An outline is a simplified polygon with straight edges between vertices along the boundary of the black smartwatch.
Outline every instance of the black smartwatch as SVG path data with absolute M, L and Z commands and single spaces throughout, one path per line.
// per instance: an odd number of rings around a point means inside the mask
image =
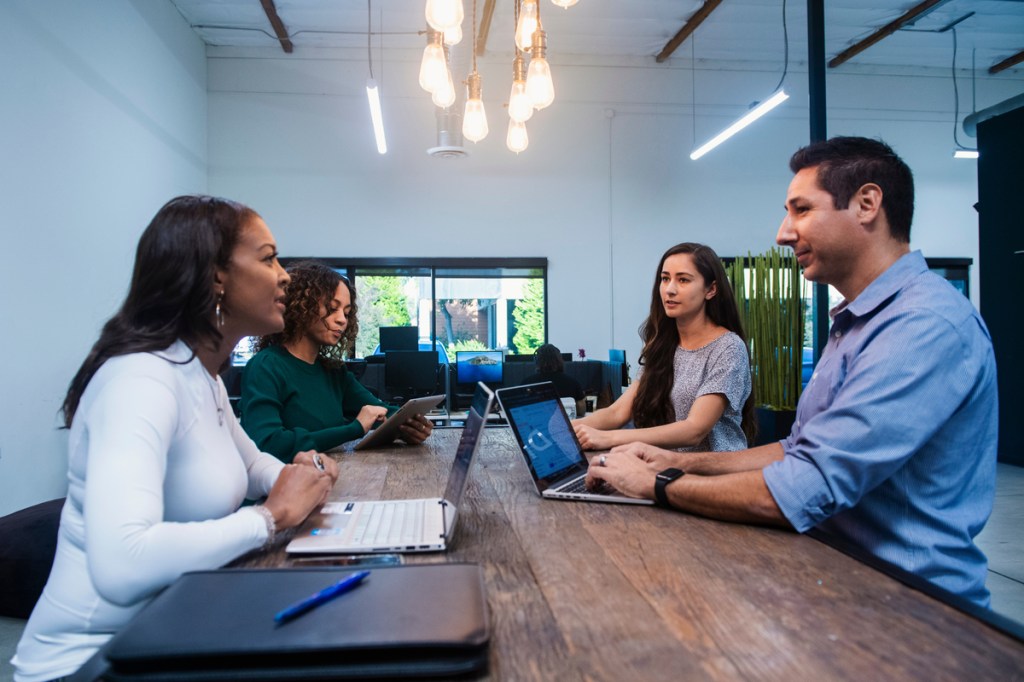
M 654 488 L 656 504 L 661 507 L 666 508 L 671 508 L 667 497 L 666 488 L 668 484 L 685 475 L 683 470 L 676 468 L 667 468 L 657 474 Z

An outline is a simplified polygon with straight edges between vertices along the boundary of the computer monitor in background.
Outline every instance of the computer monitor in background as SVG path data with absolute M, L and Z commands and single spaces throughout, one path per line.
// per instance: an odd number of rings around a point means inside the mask
M 438 357 L 436 352 L 429 351 L 387 351 L 384 356 L 384 385 L 389 398 L 400 397 L 406 400 L 417 397 L 438 393 Z
M 417 351 L 419 334 L 418 327 L 408 326 L 402 327 L 379 327 L 379 348 L 380 352 L 385 353 L 392 351 Z
M 573 354 L 570 352 L 563 352 L 559 354 L 562 356 L 561 357 L 564 362 L 571 362 L 573 359 Z
M 484 350 L 480 351 L 456 351 L 456 370 L 455 375 L 456 391 L 472 393 L 477 382 L 481 381 L 490 388 L 501 388 L 504 380 L 504 355 L 502 351 L 496 350 Z

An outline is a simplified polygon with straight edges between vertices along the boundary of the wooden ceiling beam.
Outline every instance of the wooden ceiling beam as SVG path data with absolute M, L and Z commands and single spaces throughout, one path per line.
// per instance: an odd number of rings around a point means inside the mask
M 925 0 L 914 7 L 901 16 L 869 36 L 848 48 L 828 62 L 829 68 L 835 68 L 884 39 L 888 37 L 900 29 L 937 5 L 945 3 L 950 0 Z
M 283 22 L 278 15 L 274 0 L 260 0 L 262 6 L 271 25 L 272 26 L 284 52 L 289 54 L 293 52 L 293 45 Z
M 1022 51 L 994 65 L 988 69 L 988 74 L 994 74 L 1010 68 L 1024 61 L 1024 51 Z
M 694 13 L 672 39 L 668 41 L 662 50 L 656 57 L 656 62 L 661 63 L 668 59 L 672 54 L 707 18 L 717 7 L 721 4 L 722 0 L 705 0 L 704 5 Z
M 496 0 L 486 0 L 485 2 L 477 36 L 477 56 L 479 57 L 484 55 L 489 34 L 489 31 L 495 10 Z

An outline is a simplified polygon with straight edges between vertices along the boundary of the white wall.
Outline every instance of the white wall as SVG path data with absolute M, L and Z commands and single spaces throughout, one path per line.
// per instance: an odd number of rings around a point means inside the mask
M 785 86 L 793 96 L 784 106 L 700 161 L 689 161 L 688 151 L 738 117 L 752 100 L 769 95 L 779 79 L 780 66 L 699 62 L 696 66 L 696 108 L 692 102 L 691 64 L 684 60 L 667 65 L 637 59 L 615 64 L 585 63 L 551 54 L 557 90 L 555 103 L 530 119 L 531 147 L 518 157 L 504 148 L 510 55 L 489 55 L 480 63 L 491 133 L 461 160 L 430 159 L 424 151 L 437 142 L 430 98 L 416 86 L 419 53 L 393 51 L 383 56 L 383 106 L 389 152 L 379 157 L 374 146 L 363 85 L 367 74 L 365 52 L 250 50 L 210 48 L 210 190 L 247 201 L 263 213 L 286 256 L 545 256 L 549 258 L 549 337 L 565 351 L 586 348 L 590 357 L 601 358 L 610 346 L 625 348 L 634 368 L 640 345 L 636 330 L 645 315 L 658 256 L 679 241 L 706 241 L 723 256 L 762 251 L 773 244 L 790 175 L 787 165 L 790 154 L 808 141 L 806 69 L 791 67 Z M 953 90 L 948 71 L 890 72 L 852 67 L 828 74 L 829 133 L 879 136 L 891 143 L 915 171 L 919 192 L 912 244 L 930 256 L 977 256 L 976 163 L 953 160 Z M 1020 72 L 977 81 L 978 109 L 1024 91 Z M 977 267 L 972 273 L 975 302 L 980 281 Z M 960 74 L 963 91 L 970 74 Z
M 175 194 L 206 190 L 206 70 L 204 46 L 170 4 L 141 0 L 4 0 L 0 5 L 0 63 L 4 64 L 0 105 L 0 220 L 5 259 L 0 311 L 4 324 L 0 345 L 0 515 L 66 493 L 66 432 L 58 429 L 58 411 L 69 381 L 127 289 L 137 237 L 161 204 Z

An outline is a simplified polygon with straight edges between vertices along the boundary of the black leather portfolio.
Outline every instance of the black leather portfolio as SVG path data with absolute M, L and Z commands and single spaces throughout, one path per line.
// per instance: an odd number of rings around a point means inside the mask
M 481 568 L 474 564 L 451 563 L 374 568 L 357 587 L 293 619 L 277 624 L 273 616 L 288 606 L 322 590 L 354 571 L 350 569 L 234 569 L 187 573 L 158 596 L 105 647 L 108 667 L 103 679 L 132 681 L 303 680 L 332 680 L 418 678 L 474 676 L 486 672 L 490 630 Z

